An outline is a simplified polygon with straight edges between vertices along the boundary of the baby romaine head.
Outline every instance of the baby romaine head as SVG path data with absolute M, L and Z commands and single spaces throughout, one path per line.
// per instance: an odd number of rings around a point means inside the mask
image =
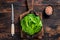
M 23 31 L 28 34 L 31 35 L 33 35 L 38 32 L 41 31 L 42 27 L 42 22 L 40 17 L 35 15 L 35 14 L 32 13 L 25 16 L 25 17 L 21 19 L 21 21 L 22 31 Z

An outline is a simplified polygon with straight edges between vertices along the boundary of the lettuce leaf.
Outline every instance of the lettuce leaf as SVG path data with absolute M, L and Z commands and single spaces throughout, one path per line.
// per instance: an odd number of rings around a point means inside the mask
M 33 35 L 38 32 L 41 31 L 42 27 L 42 21 L 40 17 L 35 15 L 36 14 L 31 13 L 30 15 L 30 13 L 27 15 L 22 19 L 21 20 L 22 31 L 23 31 L 28 34 L 31 35 Z

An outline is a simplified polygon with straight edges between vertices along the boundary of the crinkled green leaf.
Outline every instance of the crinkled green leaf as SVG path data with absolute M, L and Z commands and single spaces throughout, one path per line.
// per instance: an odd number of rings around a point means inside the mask
M 28 34 L 31 35 L 33 35 L 38 32 L 41 31 L 42 27 L 42 21 L 40 17 L 35 15 L 36 14 L 31 13 L 33 14 L 29 14 L 24 17 L 21 21 L 22 30 Z

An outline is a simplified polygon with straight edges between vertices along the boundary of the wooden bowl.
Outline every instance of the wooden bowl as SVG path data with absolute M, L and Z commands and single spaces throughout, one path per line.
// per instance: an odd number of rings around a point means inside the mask
M 35 38 L 39 37 L 37 36 L 41 37 L 43 36 L 43 35 L 42 31 L 43 33 L 43 26 L 41 32 L 36 33 L 38 34 L 33 35 L 33 38 L 37 37 Z M 26 15 L 30 12 L 32 11 L 30 10 L 21 14 L 20 15 L 20 20 Z M 23 32 L 22 31 L 21 29 L 21 35 L 22 33 L 21 38 L 28 38 L 28 35 L 27 35 Z M 36 15 L 40 16 L 42 20 L 42 13 L 40 12 L 41 13 L 36 12 Z M 41 36 L 39 36 L 39 35 L 40 35 Z

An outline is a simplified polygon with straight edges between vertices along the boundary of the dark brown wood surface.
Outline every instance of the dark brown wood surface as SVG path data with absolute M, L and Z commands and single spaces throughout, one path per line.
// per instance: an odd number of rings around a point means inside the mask
M 24 33 L 21 33 L 21 26 L 20 26 L 20 14 L 21 14 L 27 11 L 27 7 L 26 7 L 26 0 L 17 0 L 15 1 L 15 0 L 13 0 L 13 2 L 7 2 L 8 0 L 6 1 L 5 0 L 0 0 L 0 40 L 23 40 L 24 39 L 24 40 L 29 40 L 29 38 L 32 38 L 30 37 L 28 38 L 25 36 L 23 37 L 21 35 L 23 35 L 23 34 L 25 35 Z M 41 40 L 60 40 L 60 0 L 36 0 L 34 1 L 34 10 L 35 12 L 40 13 L 42 14 L 42 20 L 43 20 L 43 28 L 44 28 L 44 33 L 43 33 L 44 35 L 42 36 L 42 38 L 40 37 L 41 35 L 39 34 L 37 36 L 36 35 L 34 39 L 31 39 L 31 40 L 40 40 L 40 38 L 41 38 Z M 15 9 L 14 9 L 15 10 L 15 33 L 16 33 L 14 37 L 11 36 L 10 30 L 11 30 L 11 5 L 9 4 L 14 3 L 14 7 Z M 43 15 L 44 14 L 44 10 L 46 6 L 51 5 L 53 8 L 54 11 L 53 11 L 53 15 L 51 15 L 50 17 L 47 18 L 44 18 L 45 16 Z M 28 1 L 30 3 L 30 6 L 31 6 L 31 0 Z M 8 9 L 10 9 L 8 10 Z M 10 1 L 10 0 L 9 0 Z M 37 38 L 36 38 L 37 37 Z

